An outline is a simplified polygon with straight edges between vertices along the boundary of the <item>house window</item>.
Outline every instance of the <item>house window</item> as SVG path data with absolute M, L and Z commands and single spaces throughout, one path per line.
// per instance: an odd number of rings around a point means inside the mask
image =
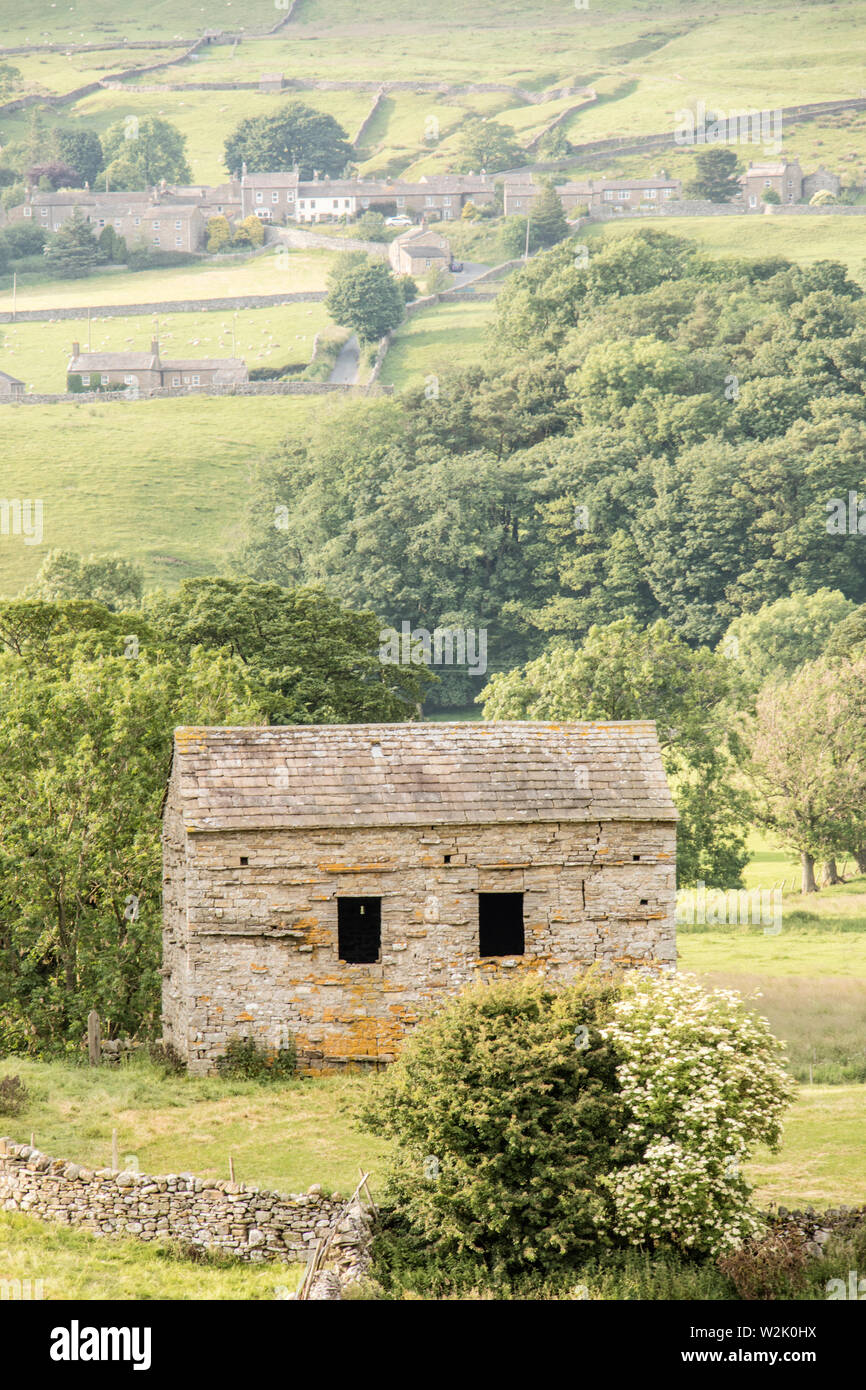
M 333 199 L 333 208 L 335 209 L 339 209 L 339 199 Z
M 603 197 L 604 201 L 613 201 L 614 197 L 614 194 L 612 190 L 604 190 Z
M 224 209 L 222 205 L 218 205 L 217 208 L 217 212 L 218 214 L 222 214 Z
M 272 203 L 277 204 L 279 201 L 279 191 L 273 191 L 271 197 L 272 195 Z
M 443 206 L 450 207 L 452 203 L 452 198 L 449 196 L 444 196 L 442 202 L 443 200 Z
M 29 206 L 24 208 L 24 214 L 23 212 L 24 217 L 32 217 L 32 210 Z
M 426 257 L 425 262 L 425 268 L 430 268 L 431 264 L 431 259 Z
M 175 221 L 175 229 L 180 230 L 182 227 L 182 222 L 180 218 Z
M 102 385 L 108 385 L 110 381 L 110 376 L 106 373 L 102 373 L 100 379 Z
M 82 374 L 81 379 L 83 385 L 88 386 L 91 384 L 90 374 Z
M 299 200 L 298 203 L 299 208 L 304 208 L 305 206 L 305 200 Z
M 122 224 L 120 218 L 114 218 L 114 225 L 116 229 L 120 228 Z
M 376 897 L 356 898 L 338 898 L 338 958 L 347 963 L 373 963 L 379 961 L 381 946 L 381 899 Z
M 48 210 L 47 208 L 43 208 L 42 210 L 41 208 L 41 216 L 45 218 L 49 217 L 48 216 Z
M 287 203 L 294 203 L 294 195 L 291 191 L 286 194 L 286 199 Z
M 674 190 L 671 188 L 666 188 L 664 191 L 664 198 L 670 198 L 673 196 Z
M 263 195 L 262 191 L 256 191 L 255 199 L 257 203 L 263 203 Z
M 522 955 L 525 951 L 523 908 L 523 893 L 479 893 L 479 953 L 480 957 L 491 956 Z
M 175 237 L 175 243 L 176 247 L 182 247 L 182 240 L 183 242 L 182 236 L 179 235 Z
M 396 199 L 396 205 L 399 209 L 405 206 L 405 196 L 398 196 Z
M 135 385 L 135 377 L 127 373 L 124 377 L 124 384 L 129 385 Z
M 158 235 L 153 237 L 153 245 L 160 246 L 160 238 Z
M 152 229 L 157 231 L 160 227 L 160 220 L 152 220 Z
M 200 375 L 192 375 L 192 385 L 200 385 Z
M 757 204 L 757 196 L 752 193 L 749 197 L 749 206 L 754 208 Z
M 650 188 L 645 191 L 645 195 L 648 200 L 655 200 L 657 196 L 657 190 L 654 188 Z
M 176 387 L 181 386 L 181 380 L 180 376 L 176 375 L 172 377 L 172 385 Z
M 133 220 L 134 222 L 134 226 L 137 227 L 140 225 L 141 220 L 140 216 L 135 216 Z
M 431 195 L 427 195 L 425 198 L 425 206 L 431 207 L 435 205 L 435 198 Z
M 631 195 L 631 190 L 618 190 L 617 196 L 620 201 L 626 201 L 630 199 Z
M 348 199 L 344 199 L 344 208 L 349 209 L 351 205 L 351 200 L 347 198 Z
M 362 197 L 361 201 L 363 208 L 368 208 L 370 205 L 370 201 L 369 197 Z
M 766 188 L 770 188 L 771 186 L 771 180 L 768 178 L 764 180 L 764 187 Z

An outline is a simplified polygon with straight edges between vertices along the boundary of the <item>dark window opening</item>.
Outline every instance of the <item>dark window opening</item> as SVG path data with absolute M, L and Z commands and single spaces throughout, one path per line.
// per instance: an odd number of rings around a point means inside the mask
M 640 901 L 640 905 L 648 905 L 648 900 L 646 899 L 641 899 Z
M 244 856 L 240 856 L 240 866 L 247 866 L 249 862 L 248 857 Z
M 525 950 L 523 911 L 523 893 L 479 893 L 479 956 L 523 955 Z
M 338 955 L 340 960 L 349 963 L 373 963 L 379 961 L 381 942 L 381 898 L 367 897 L 363 898 L 338 898 Z
M 444 857 L 444 864 L 450 864 L 452 860 L 451 854 L 446 854 Z
M 638 854 L 634 854 L 633 857 L 633 861 L 639 861 L 641 856 Z

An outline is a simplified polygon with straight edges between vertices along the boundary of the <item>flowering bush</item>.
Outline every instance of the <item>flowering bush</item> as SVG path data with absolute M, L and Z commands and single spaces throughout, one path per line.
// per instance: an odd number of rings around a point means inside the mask
M 723 1255 L 760 1233 L 761 1221 L 749 1205 L 749 1189 L 739 1170 L 756 1142 L 778 1147 L 781 1115 L 794 1090 L 781 1065 L 782 1044 L 772 1037 L 766 1020 L 745 1012 L 739 994 L 721 989 L 707 993 L 690 976 L 668 976 L 628 981 L 613 1008 L 613 1020 L 601 1030 L 623 1058 L 616 1071 L 621 1094 L 631 1114 L 625 1137 L 643 1150 L 642 1158 L 610 1174 L 607 1183 L 616 1205 L 615 1230 L 634 1245 L 666 1243 L 700 1254 Z

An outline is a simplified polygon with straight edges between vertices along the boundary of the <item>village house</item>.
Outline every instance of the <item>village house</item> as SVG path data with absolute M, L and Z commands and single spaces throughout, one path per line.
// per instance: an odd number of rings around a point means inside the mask
M 69 192 L 30 192 L 25 202 L 9 209 L 7 221 L 28 221 L 39 226 L 47 233 L 54 233 L 78 210 L 97 235 L 110 224 L 118 236 L 124 237 L 129 247 L 140 245 L 163 250 L 194 252 L 200 250 L 205 243 L 207 215 L 203 207 L 191 201 L 170 201 L 156 190 L 150 192 L 94 193 L 85 190 Z
M 627 211 L 652 208 L 681 197 L 681 181 L 672 177 L 625 179 L 592 179 L 570 182 L 557 186 L 556 190 L 566 215 L 573 216 L 584 206 L 591 213 L 602 211 Z M 542 188 L 530 178 L 522 174 L 503 180 L 504 215 L 529 215 Z
M 496 197 L 493 179 L 483 175 L 449 175 L 425 177 L 416 182 L 355 179 L 323 179 L 301 180 L 298 170 L 250 174 L 244 168 L 240 178 L 240 217 L 255 215 L 266 221 L 311 223 L 353 219 L 371 209 L 400 214 L 420 214 L 441 220 L 457 220 L 468 202 L 481 206 L 492 203 Z
M 10 400 L 20 399 L 24 395 L 25 386 L 24 382 L 0 370 L 0 401 L 8 402 Z
M 432 231 L 423 222 L 420 227 L 408 229 L 389 244 L 388 252 L 390 264 L 395 273 L 425 278 L 434 269 L 449 269 L 451 262 L 450 244 L 446 238 Z
M 147 395 L 158 389 L 173 388 L 205 388 L 243 384 L 249 380 L 246 364 L 240 359 L 193 359 L 165 360 L 161 358 L 158 340 L 153 339 L 149 353 L 127 352 L 81 352 L 79 342 L 72 343 L 72 354 L 67 369 L 67 390 L 74 392 L 107 390 L 126 388 Z
M 839 194 L 841 187 L 841 178 L 821 166 L 811 174 L 805 176 L 798 160 L 779 159 L 774 161 L 750 162 L 748 169 L 739 179 L 742 198 L 749 210 L 762 210 L 765 205 L 764 198 L 765 191 L 771 189 L 777 194 L 782 204 L 808 202 L 815 193 L 826 190 L 835 196 Z
M 178 729 L 163 811 L 163 1034 L 196 1074 L 209 1072 L 232 1037 L 246 1036 L 274 1049 L 294 1038 L 303 1066 L 314 1069 L 392 1061 L 417 1020 L 470 983 L 533 974 L 563 986 L 583 967 L 667 969 L 675 967 L 675 861 L 677 817 L 662 765 L 654 723 L 646 722 L 579 723 L 481 722 Z

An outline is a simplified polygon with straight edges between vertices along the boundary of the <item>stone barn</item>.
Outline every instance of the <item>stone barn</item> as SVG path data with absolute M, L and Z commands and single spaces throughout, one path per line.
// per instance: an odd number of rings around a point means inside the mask
M 590 723 L 466 722 L 359 725 L 177 729 L 164 813 L 163 1037 L 177 1048 L 193 1072 L 208 1072 L 232 1036 L 251 1036 L 274 1048 L 294 1036 L 303 1066 L 313 1070 L 394 1060 L 404 1036 L 423 1014 L 466 985 L 532 971 L 564 985 L 581 966 L 597 960 L 604 967 L 674 967 L 675 812 L 662 764 L 654 724 L 647 722 Z

